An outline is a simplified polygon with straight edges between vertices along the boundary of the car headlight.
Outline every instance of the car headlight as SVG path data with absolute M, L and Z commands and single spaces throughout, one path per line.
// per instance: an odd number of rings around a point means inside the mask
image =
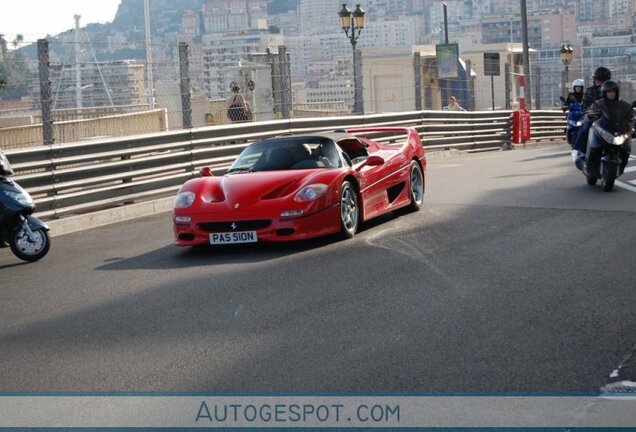
M 19 192 L 7 190 L 3 190 L 3 191 L 7 196 L 16 201 L 22 205 L 29 206 L 33 205 L 33 201 L 31 197 L 26 191 L 22 192 Z
M 328 191 L 328 186 L 324 184 L 312 184 L 301 189 L 295 196 L 294 201 L 299 202 L 304 202 L 313 201 L 319 198 L 324 195 Z
M 188 191 L 186 192 L 182 192 L 177 195 L 174 201 L 173 208 L 178 209 L 186 208 L 192 205 L 195 199 L 195 193 Z

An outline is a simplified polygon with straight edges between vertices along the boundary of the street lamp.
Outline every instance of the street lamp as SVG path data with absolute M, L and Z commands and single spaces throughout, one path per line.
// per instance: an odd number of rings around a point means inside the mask
M 562 82 L 563 96 L 567 96 L 567 90 L 566 86 L 569 81 L 569 66 L 571 62 L 573 57 L 573 53 L 574 49 L 568 44 L 570 43 L 562 44 L 560 51 L 560 58 L 564 65 L 563 81 Z
M 364 26 L 364 20 L 365 12 L 358 3 L 353 13 L 348 7 L 345 3 L 338 14 L 341 20 L 341 26 L 351 43 L 353 50 L 354 84 L 354 99 L 353 114 L 364 114 L 364 108 L 362 90 L 361 59 L 360 51 L 356 47 L 358 38 Z

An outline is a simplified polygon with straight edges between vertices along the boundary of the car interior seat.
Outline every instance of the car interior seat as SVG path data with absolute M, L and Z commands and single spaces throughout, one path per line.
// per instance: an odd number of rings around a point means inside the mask
M 266 160 L 266 169 L 271 170 L 275 170 L 288 169 L 297 162 L 290 152 L 283 148 L 276 148 L 270 149 L 267 155 Z

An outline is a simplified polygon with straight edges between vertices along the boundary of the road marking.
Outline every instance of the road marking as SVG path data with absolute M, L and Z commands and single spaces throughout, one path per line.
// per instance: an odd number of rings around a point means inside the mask
M 632 172 L 636 171 L 636 166 L 631 166 L 633 167 L 627 167 L 624 171 L 624 173 Z
M 627 190 L 634 192 L 636 192 L 636 186 L 632 186 L 631 184 L 624 183 L 620 181 L 616 180 L 615 183 L 615 185 Z M 631 181 L 628 183 L 631 183 L 636 184 L 635 181 Z

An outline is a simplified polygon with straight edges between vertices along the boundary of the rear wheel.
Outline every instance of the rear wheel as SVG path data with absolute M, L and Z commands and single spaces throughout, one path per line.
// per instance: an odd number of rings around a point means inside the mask
M 412 160 L 410 170 L 410 189 L 411 201 L 408 207 L 408 210 L 413 211 L 417 211 L 421 209 L 423 203 L 425 187 L 423 174 L 421 169 L 418 163 Z
M 341 236 L 344 238 L 351 238 L 356 234 L 359 225 L 360 213 L 357 193 L 350 181 L 344 181 L 341 187 L 340 205 Z

